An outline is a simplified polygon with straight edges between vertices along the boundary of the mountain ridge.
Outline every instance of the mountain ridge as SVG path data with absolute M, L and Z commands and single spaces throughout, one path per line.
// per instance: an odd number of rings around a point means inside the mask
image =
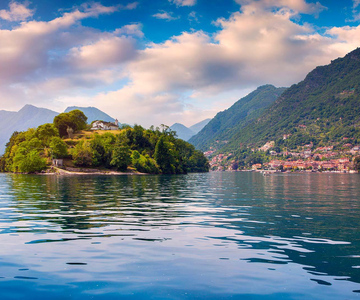
M 203 120 L 189 127 L 186 126 L 180 123 L 175 123 L 172 125 L 170 127 L 171 130 L 176 131 L 178 137 L 186 141 L 187 141 L 193 136 L 199 132 L 202 128 L 208 124 L 211 119 L 209 118 L 204 120 Z
M 270 140 L 280 140 L 284 134 L 292 134 L 290 142 L 300 135 L 305 136 L 304 143 L 312 141 L 314 143 L 336 143 L 343 137 L 355 138 L 354 143 L 360 141 L 360 47 L 343 57 L 333 60 L 329 65 L 319 66 L 307 74 L 303 80 L 289 88 L 250 126 L 245 127 L 241 132 L 237 132 L 225 147 L 223 151 L 233 151 L 240 143 L 259 146 Z M 298 128 L 308 128 L 302 131 Z
M 209 148 L 216 145 L 218 148 L 218 143 L 226 143 L 236 131 L 240 131 L 243 127 L 252 122 L 271 104 L 284 92 L 286 88 L 278 88 L 272 85 L 268 84 L 259 87 L 251 93 L 235 102 L 232 106 L 225 110 L 220 112 L 197 134 L 190 139 L 189 142 L 199 149 L 204 151 L 209 150 Z

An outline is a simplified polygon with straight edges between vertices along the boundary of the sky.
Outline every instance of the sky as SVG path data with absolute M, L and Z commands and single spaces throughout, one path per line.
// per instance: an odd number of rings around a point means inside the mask
M 26 103 L 62 112 L 69 106 L 95 106 L 123 123 L 139 124 L 145 127 L 162 124 L 171 125 L 176 122 L 189 126 L 215 115 L 261 85 L 272 84 L 278 87 L 286 87 L 301 81 L 315 66 L 329 64 L 333 59 L 340 58 L 360 45 L 360 0 L 176 0 L 104 0 L 100 1 L 60 0 L 7 1 L 0 0 L 0 110 L 19 111 Z

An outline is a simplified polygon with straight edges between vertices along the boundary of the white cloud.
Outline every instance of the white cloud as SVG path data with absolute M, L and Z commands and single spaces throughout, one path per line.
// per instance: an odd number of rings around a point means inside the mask
M 13 22 L 14 21 L 24 21 L 29 18 L 33 16 L 35 10 L 31 9 L 28 8 L 29 3 L 26 2 L 23 4 L 14 1 L 9 3 L 9 10 L 3 10 L 5 9 L 0 10 L 0 18 L 9 21 Z
M 142 24 L 138 23 L 133 23 L 135 24 L 129 24 L 115 30 L 114 33 L 116 35 L 128 35 L 141 38 L 144 37 L 144 33 L 142 31 Z
M 198 23 L 199 21 L 199 19 L 197 13 L 194 11 L 193 11 L 189 13 L 188 18 L 189 21 L 192 22 Z
M 137 8 L 139 4 L 139 2 L 131 2 L 133 3 L 129 3 L 126 5 L 125 6 L 120 4 L 121 5 L 118 5 L 119 8 L 123 10 L 132 10 Z
M 77 66 L 81 68 L 92 69 L 98 70 L 99 68 L 103 68 L 109 66 L 113 66 L 117 64 L 122 63 L 134 57 L 135 53 L 135 44 L 133 39 L 125 37 L 109 36 L 100 39 L 93 43 L 70 49 L 69 54 L 70 64 L 73 66 Z
M 260 11 L 267 9 L 276 8 L 285 9 L 283 8 L 289 9 L 294 12 L 298 13 L 317 14 L 326 8 L 318 2 L 314 3 L 308 3 L 304 0 L 234 0 L 242 6 L 243 11 L 253 12 Z
M 160 11 L 160 12 L 153 15 L 153 17 L 158 18 L 156 19 L 161 19 L 169 21 L 174 20 L 176 20 L 180 18 L 178 17 L 174 17 L 172 12 Z
M 196 0 L 168 0 L 171 2 L 177 5 L 178 6 L 194 6 L 196 4 Z
M 358 21 L 360 18 L 360 14 L 359 10 L 360 0 L 353 0 L 353 8 L 352 6 L 353 19 L 348 21 Z

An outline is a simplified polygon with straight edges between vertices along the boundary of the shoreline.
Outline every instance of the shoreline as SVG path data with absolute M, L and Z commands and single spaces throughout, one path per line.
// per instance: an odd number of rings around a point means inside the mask
M 118 176 L 129 175 L 149 175 L 151 174 L 136 172 L 122 172 L 109 170 L 87 169 L 76 168 L 72 168 L 72 170 L 67 170 L 56 167 L 52 167 L 48 169 L 45 172 L 35 173 L 35 175 L 49 175 L 64 176 L 85 175 L 114 175 Z
M 275 170 L 265 170 L 260 169 L 256 170 L 234 170 L 214 171 L 209 171 L 212 172 L 252 172 L 264 174 L 270 175 L 268 174 L 320 174 L 324 173 L 329 174 L 329 173 L 334 174 L 358 174 L 360 173 L 354 170 L 342 171 L 333 171 L 329 170 L 319 171 L 308 171 L 304 170 L 288 171 L 283 171 L 283 172 Z

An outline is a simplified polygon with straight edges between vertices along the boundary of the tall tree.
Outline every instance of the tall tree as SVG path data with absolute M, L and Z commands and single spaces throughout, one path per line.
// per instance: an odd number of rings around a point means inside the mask
M 174 160 L 174 159 L 171 153 L 169 145 L 166 141 L 165 136 L 161 136 L 158 141 L 155 148 L 154 158 L 156 162 L 160 168 L 163 174 L 171 174 L 175 173 L 175 168 L 173 164 Z
M 112 159 L 110 165 L 115 166 L 118 170 L 122 171 L 126 171 L 128 166 L 131 164 L 131 152 L 129 146 L 125 143 L 118 142 L 115 146 L 112 152 Z
M 55 126 L 58 130 L 61 137 L 65 137 L 68 133 L 68 127 L 72 129 L 75 132 L 86 128 L 86 124 L 87 118 L 84 114 L 84 113 L 79 110 L 74 110 L 67 113 L 62 113 L 55 117 L 53 122 Z

